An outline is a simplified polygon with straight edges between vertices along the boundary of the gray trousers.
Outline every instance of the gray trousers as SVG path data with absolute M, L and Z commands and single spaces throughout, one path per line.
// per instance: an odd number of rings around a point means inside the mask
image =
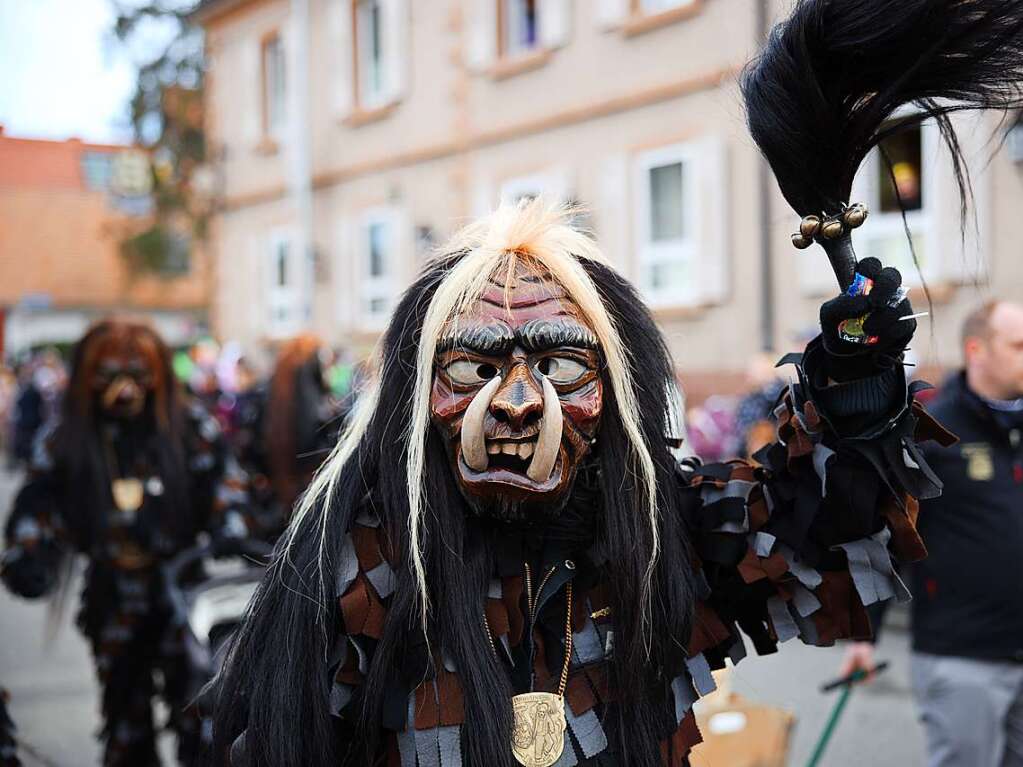
M 927 767 L 1023 767 L 1023 664 L 1010 663 L 917 653 L 913 653 L 911 672 L 912 687 L 920 718 L 924 726 L 927 745 Z

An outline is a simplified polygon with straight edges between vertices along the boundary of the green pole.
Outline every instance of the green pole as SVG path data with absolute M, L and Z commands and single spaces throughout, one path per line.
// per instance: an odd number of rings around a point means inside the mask
M 815 767 L 819 764 L 828 743 L 852 692 L 852 684 L 866 677 L 866 672 L 858 671 L 853 674 L 849 684 L 845 685 L 839 698 L 832 710 L 827 723 L 817 743 L 812 756 L 807 764 L 807 767 Z

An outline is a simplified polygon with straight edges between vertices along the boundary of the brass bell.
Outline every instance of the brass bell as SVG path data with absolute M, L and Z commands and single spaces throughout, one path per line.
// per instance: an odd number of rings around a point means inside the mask
M 836 219 L 832 219 L 822 224 L 821 231 L 821 235 L 828 239 L 836 239 L 842 236 L 844 232 L 844 227 L 841 221 Z
M 816 235 L 821 225 L 821 221 L 819 217 L 815 215 L 808 215 L 802 219 L 800 225 L 800 232 L 803 237 L 811 239 Z
M 806 249 L 812 244 L 813 240 L 801 233 L 796 233 L 791 236 L 792 244 L 798 249 Z
M 848 208 L 843 214 L 843 221 L 851 228 L 859 228 L 864 222 L 868 215 L 868 210 L 864 205 L 857 203 Z

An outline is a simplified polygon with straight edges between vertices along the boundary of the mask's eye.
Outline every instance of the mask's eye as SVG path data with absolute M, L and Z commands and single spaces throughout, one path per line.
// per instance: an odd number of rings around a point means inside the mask
M 462 385 L 475 385 L 488 380 L 498 375 L 498 368 L 492 364 L 476 362 L 468 360 L 460 360 L 449 363 L 444 369 L 447 375 L 454 383 Z
M 551 356 L 541 359 L 537 365 L 538 371 L 554 383 L 561 384 L 570 384 L 579 380 L 588 370 L 587 366 L 572 358 Z

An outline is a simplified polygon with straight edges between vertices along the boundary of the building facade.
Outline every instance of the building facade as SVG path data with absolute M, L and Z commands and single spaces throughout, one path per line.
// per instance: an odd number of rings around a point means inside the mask
M 171 274 L 138 273 L 120 253 L 120 241 L 149 216 L 150 201 L 143 189 L 149 161 L 126 146 L 90 144 L 79 140 L 53 141 L 7 137 L 0 126 L 0 308 L 3 354 L 16 354 L 39 345 L 70 343 L 78 338 L 92 321 L 108 314 L 126 312 L 147 317 L 171 344 L 188 342 L 204 319 L 209 298 L 208 266 L 204 253 L 195 250 Z
M 195 17 L 207 30 L 209 130 L 220 155 L 225 198 L 212 230 L 216 265 L 212 309 L 215 332 L 255 348 L 307 328 L 360 354 L 371 349 L 397 298 L 431 250 L 464 222 L 506 200 L 540 194 L 584 205 L 583 220 L 618 267 L 636 283 L 657 315 L 691 397 L 738 386 L 748 359 L 762 348 L 790 351 L 815 327 L 818 304 L 836 291 L 823 252 L 794 250 L 788 239 L 799 223 L 768 178 L 746 130 L 737 81 L 768 24 L 785 14 L 785 0 L 205 0 Z M 971 117 L 962 121 L 964 143 L 977 158 L 973 176 L 977 213 L 962 236 L 951 170 L 932 127 L 898 136 L 888 148 L 923 276 L 934 300 L 933 333 L 923 321 L 915 353 L 925 365 L 956 365 L 958 324 L 966 311 L 994 290 L 1005 297 L 1023 298 L 1023 268 L 1011 230 L 994 222 L 1011 220 L 1023 198 L 1021 171 L 1004 147 L 988 162 L 992 124 Z M 857 235 L 858 250 L 902 267 L 910 283 L 919 285 L 887 167 L 872 157 L 858 181 L 857 199 L 871 207 L 871 220 Z M 918 307 L 927 303 L 919 286 L 912 294 Z

